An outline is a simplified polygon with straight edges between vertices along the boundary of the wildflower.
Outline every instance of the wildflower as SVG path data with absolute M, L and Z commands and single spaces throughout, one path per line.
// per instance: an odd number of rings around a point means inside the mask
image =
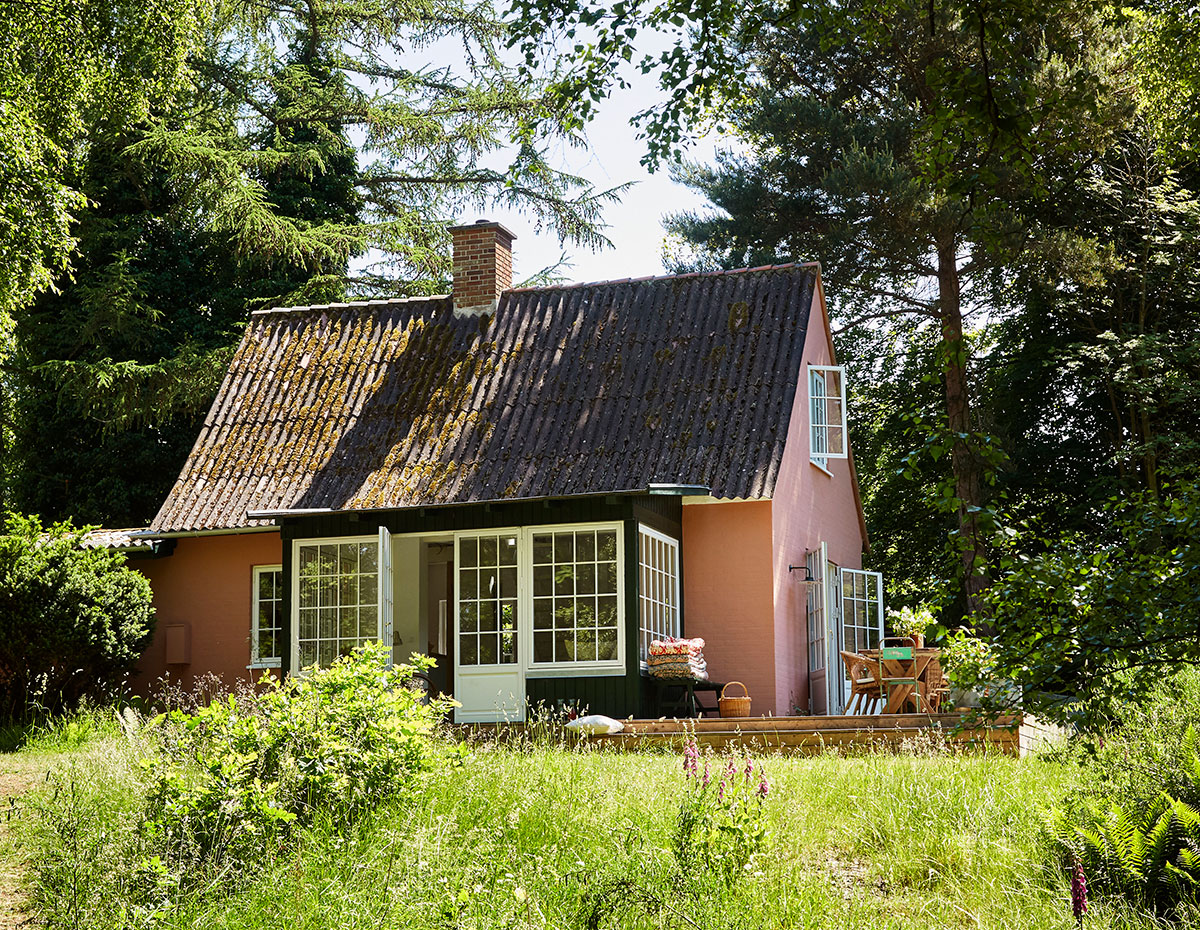
M 697 745 L 693 739 L 685 746 L 684 761 L 684 772 L 690 777 L 697 774 L 699 752 Z
M 718 801 L 720 802 L 724 800 L 725 791 L 726 787 L 726 782 L 723 777 L 719 784 L 718 789 Z
M 1084 915 L 1087 911 L 1087 891 L 1085 874 L 1081 863 L 1076 857 L 1071 882 L 1071 896 L 1073 913 L 1080 928 L 1082 928 Z
M 723 779 L 731 782 L 734 780 L 736 773 L 736 766 L 732 756 L 728 761 Z
M 702 787 L 707 788 L 711 780 L 708 760 L 706 760 L 703 774 Z
M 744 773 L 744 777 L 747 782 L 751 779 L 753 772 L 753 763 L 749 756 L 747 756 L 745 762 Z
M 760 799 L 764 799 L 768 796 L 770 789 L 769 783 L 765 775 L 765 771 L 761 768 L 759 770 L 759 782 L 757 792 Z

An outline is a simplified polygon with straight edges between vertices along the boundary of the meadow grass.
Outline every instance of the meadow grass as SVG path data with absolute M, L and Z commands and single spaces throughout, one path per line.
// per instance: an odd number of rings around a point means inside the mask
M 34 875 L 33 895 L 45 910 L 66 887 L 108 882 L 111 888 L 87 890 L 94 907 L 112 908 L 111 924 L 237 930 L 355 928 L 806 928 L 1073 928 L 1066 883 L 1048 863 L 1043 831 L 1044 813 L 1070 790 L 1076 771 L 1069 765 L 1041 758 L 922 753 L 762 757 L 773 788 L 764 805 L 771 835 L 767 847 L 734 882 L 701 872 L 681 878 L 671 841 L 684 784 L 681 756 L 669 753 L 614 753 L 549 744 L 522 747 L 476 744 L 458 766 L 424 776 L 410 794 L 379 808 L 350 829 L 321 819 L 288 848 L 265 849 L 255 874 L 236 882 L 218 878 L 155 915 L 121 914 L 122 882 L 103 868 L 138 819 L 136 751 L 117 733 L 101 733 L 67 755 L 67 783 L 78 793 L 81 867 L 75 875 Z M 1152 918 L 1093 901 L 1087 927 L 1140 928 L 1159 926 Z M 22 827 L 27 848 L 52 841 L 45 824 L 32 817 Z M 1188 913 L 1175 926 L 1200 926 Z

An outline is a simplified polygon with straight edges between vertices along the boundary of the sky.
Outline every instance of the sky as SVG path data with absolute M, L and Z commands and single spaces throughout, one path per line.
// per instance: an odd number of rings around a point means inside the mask
M 664 232 L 661 222 L 663 216 L 681 210 L 702 210 L 708 202 L 698 193 L 672 182 L 665 167 L 652 174 L 638 162 L 647 149 L 630 124 L 631 117 L 659 96 L 654 80 L 631 68 L 630 88 L 615 93 L 601 104 L 598 115 L 587 130 L 588 147 L 551 153 L 557 157 L 556 167 L 587 179 L 600 191 L 632 180 L 634 186 L 625 192 L 620 202 L 611 204 L 604 209 L 605 233 L 615 246 L 598 252 L 572 245 L 561 246 L 552 230 L 535 231 L 533 220 L 513 210 L 493 209 L 485 215 L 462 217 L 464 223 L 483 218 L 504 223 L 517 237 L 514 247 L 514 282 L 519 282 L 556 263 L 566 251 L 571 267 L 559 270 L 559 275 L 570 282 L 583 282 L 661 274 Z M 716 135 L 700 140 L 689 149 L 688 158 L 703 162 L 711 162 L 716 146 Z

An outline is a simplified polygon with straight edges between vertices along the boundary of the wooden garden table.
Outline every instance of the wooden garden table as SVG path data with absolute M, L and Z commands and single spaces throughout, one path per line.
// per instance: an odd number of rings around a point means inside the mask
M 928 710 L 928 701 L 925 687 L 925 675 L 931 664 L 940 655 L 940 650 L 933 648 L 913 649 L 912 659 L 887 659 L 879 660 L 880 650 L 864 650 L 862 654 L 881 662 L 881 679 L 912 679 L 918 681 L 916 687 L 919 691 L 919 710 Z M 910 684 L 898 684 L 888 690 L 886 704 L 881 713 L 886 714 L 901 714 L 913 696 L 914 686 Z

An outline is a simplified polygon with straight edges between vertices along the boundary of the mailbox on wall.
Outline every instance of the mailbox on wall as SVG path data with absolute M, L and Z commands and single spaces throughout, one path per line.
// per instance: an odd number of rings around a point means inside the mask
M 165 656 L 165 664 L 170 665 L 185 665 L 190 663 L 190 626 L 186 621 L 164 624 Z

